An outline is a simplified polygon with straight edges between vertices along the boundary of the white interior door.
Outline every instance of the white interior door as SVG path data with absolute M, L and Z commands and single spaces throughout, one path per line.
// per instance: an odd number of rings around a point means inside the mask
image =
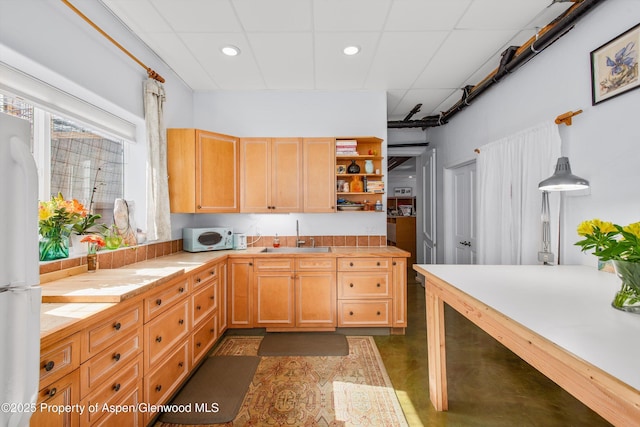
M 454 169 L 452 177 L 452 228 L 453 262 L 456 264 L 476 264 L 476 202 L 476 164 L 473 162 Z
M 421 161 L 420 168 L 420 177 L 423 191 L 423 195 L 420 208 L 418 212 L 419 220 L 421 220 L 421 231 L 418 244 L 422 246 L 422 259 L 418 259 L 418 263 L 427 264 L 436 264 L 436 153 L 434 148 L 420 157 Z

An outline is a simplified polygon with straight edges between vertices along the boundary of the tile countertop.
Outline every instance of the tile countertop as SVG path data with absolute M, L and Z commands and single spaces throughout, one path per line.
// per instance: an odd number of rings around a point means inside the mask
M 253 257 L 258 256 L 281 257 L 328 257 L 343 256 L 366 257 L 373 256 L 382 257 L 409 257 L 410 253 L 388 245 L 387 247 L 331 247 L 331 251 L 326 253 L 263 253 L 264 247 L 255 247 L 244 250 L 230 250 L 192 253 L 182 252 L 129 265 L 115 269 L 104 269 L 91 273 L 86 273 L 65 277 L 42 285 L 41 328 L 41 338 L 60 330 L 109 308 L 120 302 L 128 300 L 189 272 L 201 267 L 207 263 L 232 255 L 236 257 Z

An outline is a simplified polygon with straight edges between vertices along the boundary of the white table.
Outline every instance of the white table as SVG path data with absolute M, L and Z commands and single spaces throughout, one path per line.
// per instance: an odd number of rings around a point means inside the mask
M 430 398 L 437 411 L 448 410 L 444 321 L 444 303 L 448 304 L 501 343 L 614 425 L 627 426 L 640 426 L 640 315 L 615 310 L 610 304 L 616 291 L 620 288 L 620 280 L 615 275 L 584 266 L 496 266 L 474 265 L 415 265 L 413 269 L 426 276 L 426 303 Z

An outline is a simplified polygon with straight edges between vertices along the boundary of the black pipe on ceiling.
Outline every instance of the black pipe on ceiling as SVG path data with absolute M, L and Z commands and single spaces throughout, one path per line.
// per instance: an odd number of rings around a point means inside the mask
M 427 116 L 419 120 L 388 121 L 388 128 L 415 128 L 419 127 L 423 129 L 444 125 L 456 114 L 468 106 L 475 99 L 491 87 L 499 82 L 507 75 L 515 71 L 552 44 L 573 28 L 576 22 L 598 5 L 606 0 L 583 0 L 574 6 L 553 21 L 549 30 L 539 36 L 529 47 L 516 55 L 517 47 L 511 46 L 504 51 L 499 66 L 496 71 L 470 90 L 468 86 L 464 88 L 462 98 L 448 110 L 438 115 Z

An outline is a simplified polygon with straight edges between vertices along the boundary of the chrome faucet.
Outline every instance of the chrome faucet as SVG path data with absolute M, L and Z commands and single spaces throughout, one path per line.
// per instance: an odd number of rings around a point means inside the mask
M 305 244 L 305 242 L 304 240 L 300 240 L 299 231 L 299 223 L 297 219 L 296 221 L 296 247 L 300 247 Z

